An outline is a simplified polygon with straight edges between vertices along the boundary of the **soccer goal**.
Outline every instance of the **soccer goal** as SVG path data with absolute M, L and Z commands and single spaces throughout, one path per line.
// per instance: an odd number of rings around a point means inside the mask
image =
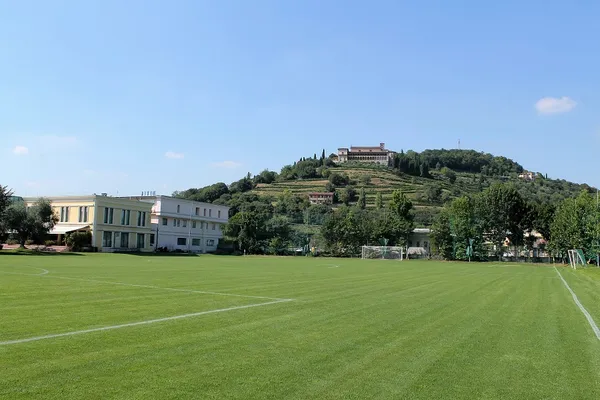
M 390 259 L 403 260 L 404 256 L 403 249 L 402 247 L 390 246 L 362 246 L 362 259 Z
M 573 250 L 568 250 L 569 261 L 570 265 L 573 269 L 576 269 L 578 265 L 585 267 L 587 263 L 586 263 L 584 254 L 582 250 L 580 249 L 571 249 Z

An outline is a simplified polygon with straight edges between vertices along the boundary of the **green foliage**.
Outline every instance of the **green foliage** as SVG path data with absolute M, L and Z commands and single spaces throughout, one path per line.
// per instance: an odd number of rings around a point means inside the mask
M 588 258 L 595 258 L 596 254 L 600 251 L 600 247 L 597 241 L 600 237 L 600 210 L 597 206 L 596 201 L 587 191 L 582 191 L 577 198 L 567 199 L 560 204 L 557 209 L 550 227 L 551 235 L 550 248 L 559 254 L 564 256 L 569 249 L 582 249 Z
M 436 183 L 426 183 L 423 188 L 423 196 L 427 202 L 435 204 L 440 202 L 442 193 L 443 191 L 440 185 Z
M 384 206 L 382 193 L 377 191 L 375 203 L 375 208 L 378 209 L 382 209 Z
M 275 172 L 264 169 L 260 174 L 254 176 L 253 181 L 255 185 L 258 184 L 270 184 L 276 181 L 279 175 Z
M 172 196 L 179 198 L 202 202 L 206 202 L 210 203 L 216 200 L 225 194 L 229 194 L 229 189 L 227 185 L 223 182 L 219 182 L 199 189 L 191 188 L 181 192 L 174 192 Z
M 0 185 L 0 244 L 6 237 L 6 232 L 9 228 L 6 226 L 5 213 L 11 202 L 12 192 L 7 186 Z
M 395 190 L 392 194 L 392 198 L 389 204 L 390 210 L 394 212 L 401 218 L 408 221 L 413 221 L 413 216 L 411 212 L 413 206 L 411 201 L 406 197 L 406 195 L 399 190 Z
M 451 184 L 453 184 L 456 182 L 457 176 L 455 172 L 451 169 L 446 167 L 444 167 L 441 169 L 441 173 L 448 179 Z M 476 176 L 474 175 L 473 175 L 474 177 Z
M 443 209 L 434 222 L 431 229 L 431 245 L 433 250 L 443 258 L 447 260 L 451 260 L 454 259 L 454 242 L 452 234 L 451 221 L 451 211 L 449 207 Z
M 341 201 L 344 205 L 348 205 L 351 203 L 350 202 L 354 201 L 356 197 L 356 193 L 355 189 L 351 186 L 347 186 L 346 188 L 339 190 L 339 201 Z
M 372 177 L 369 175 L 364 174 L 366 175 L 360 175 L 359 181 L 363 186 L 367 186 L 371 184 Z
M 57 216 L 54 214 L 50 203 L 47 199 L 40 198 L 34 205 L 28 209 L 23 202 L 16 202 L 11 204 L 6 210 L 4 219 L 7 229 L 12 230 L 19 241 L 22 248 L 28 240 L 34 241 L 38 243 L 43 243 L 44 237 L 48 231 L 52 229 L 58 220 Z
M 67 245 L 71 250 L 76 251 L 80 251 L 86 247 L 91 246 L 92 242 L 92 235 L 90 231 L 83 231 L 81 232 L 75 232 L 68 234 L 65 240 Z
M 524 225 L 524 220 L 527 214 L 527 210 L 525 202 L 519 193 L 513 185 L 505 184 L 494 184 L 483 192 L 479 197 L 477 203 L 478 212 L 488 239 L 496 246 L 496 252 L 499 257 L 502 253 L 504 240 L 508 237 L 513 244 L 518 245 L 523 245 Z
M 350 181 L 348 175 L 344 174 L 335 173 L 331 173 L 329 177 L 329 182 L 335 186 L 340 187 L 348 185 Z
M 366 210 L 366 192 L 364 188 L 365 187 L 361 188 L 357 203 L 357 207 L 364 210 L 365 208 Z
M 431 166 L 442 167 L 446 167 L 456 171 L 474 173 L 484 172 L 489 175 L 500 176 L 507 175 L 513 172 L 520 173 L 523 171 L 523 167 L 514 161 L 504 157 L 496 157 L 487 153 L 481 153 L 474 150 L 462 150 L 458 149 L 448 150 L 443 149 L 439 150 L 426 150 L 419 154 L 421 160 Z

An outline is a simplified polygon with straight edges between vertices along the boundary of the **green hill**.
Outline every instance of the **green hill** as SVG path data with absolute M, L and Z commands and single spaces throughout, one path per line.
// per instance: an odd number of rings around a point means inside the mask
M 295 195 L 306 205 L 309 192 L 322 192 L 334 190 L 339 196 L 350 187 L 357 193 L 364 188 L 367 207 L 375 207 L 377 193 L 381 194 L 384 203 L 390 200 L 393 190 L 400 190 L 411 199 L 415 207 L 415 222 L 423 227 L 429 225 L 444 203 L 460 196 L 477 193 L 496 182 L 510 182 L 515 185 L 523 197 L 530 202 L 557 203 L 568 197 L 576 196 L 581 190 L 594 191 L 590 186 L 568 182 L 564 180 L 549 179 L 541 173 L 534 173 L 534 180 L 525 180 L 518 177 L 525 169 L 512 160 L 470 150 L 427 150 L 421 153 L 411 151 L 398 153 L 390 167 L 371 164 L 347 163 L 337 165 L 334 161 L 334 156 L 305 158 L 283 167 L 279 174 L 271 171 L 264 171 L 255 176 L 249 175 L 229 185 L 218 183 L 205 188 L 191 189 L 173 194 L 185 198 L 231 205 L 236 213 L 242 203 L 256 201 L 253 195 L 275 206 L 283 194 Z M 355 196 L 349 203 L 356 203 Z M 340 201 L 332 207 L 340 206 Z M 308 207 L 299 205 L 299 209 Z

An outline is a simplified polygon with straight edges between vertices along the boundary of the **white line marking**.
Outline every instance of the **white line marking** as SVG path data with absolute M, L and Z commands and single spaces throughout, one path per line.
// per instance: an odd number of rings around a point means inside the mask
M 42 273 L 38 274 L 31 274 L 14 272 L 2 271 L 0 271 L 0 273 L 9 274 L 19 275 L 32 276 L 41 276 L 45 275 L 49 273 L 49 271 L 45 269 L 36 267 L 24 267 L 27 268 L 31 268 L 43 271 Z
M 62 337 L 71 336 L 82 334 L 111 330 L 137 326 L 158 323 L 168 321 L 200 316 L 210 314 L 257 307 L 264 306 L 286 302 L 293 301 L 293 299 L 283 299 L 281 300 L 233 307 L 199 312 L 173 316 L 124 324 L 116 325 L 62 333 L 19 339 L 0 342 L 0 345 L 10 345 L 30 342 Z
M 573 299 L 579 308 L 585 316 L 587 320 L 595 334 L 598 340 L 600 340 L 600 330 L 589 313 L 583 306 L 574 292 L 570 287 L 566 281 L 556 267 L 554 268 L 567 289 L 572 294 Z
M 321 264 L 316 266 L 327 266 L 329 268 L 337 268 L 341 267 L 339 265 L 331 264 Z

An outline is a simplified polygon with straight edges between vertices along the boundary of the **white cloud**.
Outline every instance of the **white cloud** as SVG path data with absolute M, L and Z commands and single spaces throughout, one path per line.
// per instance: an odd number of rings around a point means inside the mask
M 184 158 L 184 154 L 171 151 L 169 151 L 165 153 L 165 157 L 171 159 L 182 159 Z
M 564 96 L 560 98 L 548 97 L 542 98 L 535 103 L 535 107 L 539 114 L 551 114 L 568 112 L 575 108 L 577 104 L 574 100 L 568 97 Z
M 29 149 L 26 147 L 21 145 L 17 145 L 13 150 L 13 153 L 16 155 L 26 155 L 29 153 Z
M 242 164 L 238 162 L 227 160 L 228 161 L 217 162 L 212 164 L 212 166 L 219 168 L 223 168 L 232 169 L 240 167 Z

